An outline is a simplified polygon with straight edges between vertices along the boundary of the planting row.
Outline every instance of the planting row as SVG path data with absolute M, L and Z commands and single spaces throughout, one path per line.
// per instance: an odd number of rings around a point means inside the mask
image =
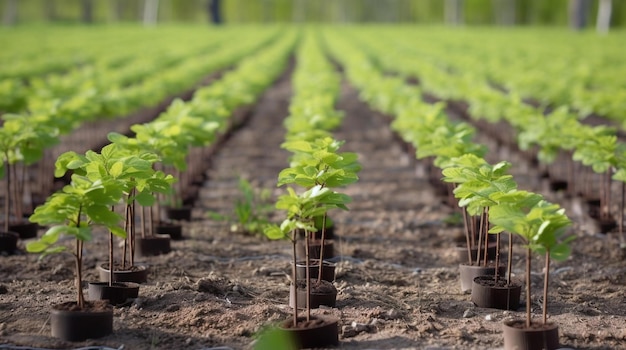
M 473 123 L 479 123 L 481 131 L 487 132 L 501 144 L 514 148 L 526 150 L 525 154 L 532 161 L 538 160 L 548 165 L 547 173 L 554 181 L 566 182 L 570 195 L 582 195 L 589 200 L 600 200 L 600 205 L 596 217 L 600 222 L 601 229 L 605 232 L 618 226 L 623 214 L 623 204 L 612 202 L 611 193 L 622 190 L 617 186 L 623 183 L 625 145 L 617 139 L 616 130 L 605 125 L 591 126 L 580 122 L 576 113 L 566 106 L 547 112 L 541 108 L 523 102 L 518 94 L 504 92 L 492 86 L 488 80 L 479 80 L 480 72 L 476 73 L 465 65 L 464 70 L 450 69 L 439 65 L 447 60 L 443 58 L 438 62 L 422 59 L 422 51 L 402 41 L 384 40 L 372 41 L 354 32 L 371 58 L 375 57 L 384 69 L 398 73 L 405 77 L 418 78 L 422 88 L 443 98 L 466 101 L 467 111 Z M 383 52 L 393 51 L 394 47 L 402 54 L 382 56 Z M 594 179 L 597 186 L 592 186 L 593 182 L 588 179 Z M 488 122 L 480 121 L 482 117 Z
M 559 205 L 548 202 L 540 194 L 519 190 L 512 176 L 506 173 L 511 164 L 504 161 L 492 166 L 481 158 L 485 149 L 471 140 L 474 130 L 468 124 L 451 122 L 440 105 L 430 105 L 422 101 L 420 89 L 407 85 L 402 78 L 385 76 L 358 47 L 332 34 L 326 36 L 332 53 L 345 67 L 348 77 L 361 91 L 364 99 L 383 112 L 394 117 L 393 126 L 399 134 L 417 150 L 417 158 L 430 157 L 436 167 L 440 168 L 445 182 L 453 184 L 453 192 L 462 210 L 465 230 L 467 261 L 459 266 L 462 290 L 472 292 L 471 300 L 478 306 L 509 310 L 518 310 L 522 284 L 511 280 L 511 264 L 513 257 L 513 241 L 511 234 L 519 236 L 526 244 L 526 305 L 531 305 L 531 263 L 534 254 L 545 255 L 545 262 L 543 318 L 540 323 L 532 322 L 530 306 L 526 308 L 526 320 L 506 321 L 504 329 L 505 348 L 514 349 L 526 343 L 529 349 L 543 346 L 549 349 L 556 349 L 559 343 L 558 326 L 547 321 L 547 300 L 550 259 L 564 260 L 570 253 L 569 243 L 575 236 L 565 236 L 571 223 Z M 500 263 L 500 236 L 508 231 L 508 261 L 506 270 Z M 494 255 L 490 254 L 489 233 L 496 236 Z M 539 329 L 544 335 L 537 336 Z
M 49 228 L 42 237 L 26 244 L 27 251 L 46 255 L 69 250 L 75 261 L 76 301 L 53 306 L 51 322 L 52 334 L 62 339 L 74 341 L 103 336 L 113 331 L 113 310 L 109 307 L 104 307 L 94 300 L 107 299 L 113 304 L 122 303 L 132 294 L 137 295 L 138 285 L 123 282 L 145 283 L 147 266 L 135 264 L 135 252 L 145 255 L 169 252 L 169 245 L 163 245 L 162 240 L 168 238 L 156 236 L 152 226 L 160 222 L 159 209 L 166 202 L 159 195 L 167 195 L 174 204 L 181 195 L 173 185 L 175 181 L 183 182 L 185 178 L 181 174 L 192 169 L 187 166 L 193 149 L 206 149 L 232 127 L 231 117 L 236 109 L 254 103 L 263 90 L 269 86 L 283 70 L 297 37 L 297 32 L 291 31 L 255 55 L 242 61 L 236 68 L 211 85 L 197 90 L 190 101 L 175 100 L 166 111 L 153 121 L 132 126 L 132 138 L 118 133 L 109 133 L 110 143 L 97 152 L 89 150 L 83 155 L 70 151 L 57 158 L 55 174 L 58 178 L 71 171 L 71 182 L 49 197 L 43 205 L 37 207 L 29 220 Z M 92 283 L 89 287 L 89 301 L 83 296 L 83 246 L 97 235 L 109 233 L 109 262 L 98 267 L 109 272 L 100 276 L 104 283 Z M 74 247 L 68 247 L 60 238 L 66 235 L 74 239 Z M 201 151 L 192 161 L 197 165 L 203 162 L 204 155 Z M 123 240 L 123 252 L 116 252 L 116 239 Z M 81 318 L 77 320 L 71 316 L 75 309 L 80 310 Z M 138 272 L 137 280 L 129 281 L 129 272 Z M 150 249 L 146 240 L 156 243 L 157 249 Z M 87 318 L 87 309 L 92 312 L 93 318 Z M 106 288 L 102 292 L 96 286 Z

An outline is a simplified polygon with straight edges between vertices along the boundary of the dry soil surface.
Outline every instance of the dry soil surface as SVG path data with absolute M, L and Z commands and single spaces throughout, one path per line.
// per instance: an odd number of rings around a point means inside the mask
M 207 219 L 208 210 L 229 214 L 240 193 L 237 187 L 238 177 L 245 177 L 257 188 L 271 188 L 274 198 L 285 190 L 276 186 L 277 173 L 287 165 L 288 153 L 278 147 L 284 138 L 282 119 L 286 116 L 291 90 L 289 77 L 285 76 L 263 95 L 253 110 L 249 123 L 236 133 L 212 159 L 206 182 L 199 191 L 191 222 L 183 222 L 185 240 L 172 241 L 172 253 L 139 259 L 151 268 L 149 281 L 141 286 L 138 299 L 114 310 L 114 333 L 103 338 L 75 343 L 61 341 L 50 335 L 49 315 L 51 304 L 73 300 L 73 265 L 69 255 L 49 256 L 41 260 L 21 249 L 16 255 L 0 257 L 0 349 L 70 349 L 100 346 L 118 349 L 250 349 L 254 347 L 255 335 L 265 327 L 289 318 L 291 311 L 288 305 L 290 260 L 290 244 L 285 241 L 271 241 L 263 237 L 232 232 L 229 223 Z M 348 212 L 339 211 L 330 213 L 336 224 L 335 258 L 337 265 L 335 285 L 339 291 L 336 308 L 320 308 L 313 312 L 337 316 L 340 320 L 340 349 L 498 349 L 503 346 L 502 323 L 508 319 L 525 317 L 525 303 L 517 312 L 477 308 L 460 289 L 456 242 L 462 234 L 462 228 L 446 220 L 457 210 L 444 204 L 425 177 L 426 171 L 393 135 L 384 117 L 372 111 L 358 99 L 358 93 L 345 83 L 338 107 L 345 112 L 345 122 L 334 134 L 337 139 L 346 141 L 344 150 L 358 152 L 363 167 L 359 182 L 344 189 L 353 199 Z M 579 349 L 626 349 L 626 265 L 617 252 L 615 234 L 601 234 L 583 228 L 579 216 L 574 216 L 573 232 L 577 236 L 570 259 L 552 264 L 549 300 L 549 319 L 560 326 L 560 340 L 563 347 Z M 85 246 L 85 280 L 97 280 L 96 263 L 106 260 L 107 236 L 103 234 Z M 536 321 L 541 314 L 542 259 L 537 259 L 533 266 L 531 310 Z M 515 241 L 513 272 L 517 278 L 523 276 L 524 266 L 519 242 Z M 569 198 L 555 196 L 561 205 L 570 208 Z M 281 219 L 278 212 L 271 220 Z

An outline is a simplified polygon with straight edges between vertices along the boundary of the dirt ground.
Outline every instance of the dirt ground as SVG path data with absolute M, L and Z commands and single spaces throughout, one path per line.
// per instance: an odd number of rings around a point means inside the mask
M 288 318 L 290 244 L 285 241 L 269 241 L 263 237 L 231 232 L 229 223 L 207 219 L 207 211 L 229 213 L 238 194 L 237 181 L 242 175 L 256 187 L 272 189 L 274 197 L 284 190 L 275 186 L 278 172 L 287 166 L 288 153 L 278 148 L 285 135 L 280 121 L 286 115 L 291 89 L 288 77 L 283 77 L 274 87 L 267 91 L 254 109 L 249 123 L 233 136 L 213 159 L 204 186 L 199 190 L 192 221 L 183 223 L 185 240 L 172 241 L 172 252 L 165 255 L 141 258 L 151 269 L 148 283 L 142 285 L 137 299 L 129 305 L 115 309 L 113 334 L 103 338 L 75 343 L 64 342 L 50 336 L 49 313 L 50 304 L 73 300 L 72 261 L 68 255 L 49 256 L 42 260 L 21 250 L 16 255 L 0 257 L 0 349 L 70 349 L 99 346 L 117 349 L 252 349 L 257 333 L 266 326 Z M 338 107 L 345 111 L 345 122 L 334 134 L 337 139 L 347 141 L 343 150 L 358 152 L 363 167 L 359 182 L 344 189 L 353 199 L 349 212 L 330 213 L 336 224 L 335 255 L 337 270 L 335 285 L 339 291 L 336 308 L 325 308 L 314 311 L 340 318 L 340 349 L 500 349 L 503 345 L 501 326 L 504 320 L 524 317 L 525 304 L 517 311 L 505 311 L 475 307 L 460 289 L 456 243 L 462 232 L 461 227 L 446 222 L 455 209 L 444 204 L 425 177 L 424 166 L 416 161 L 393 136 L 385 119 L 359 101 L 357 93 L 346 83 Z M 577 236 L 570 259 L 552 265 L 549 300 L 549 319 L 560 326 L 560 342 L 564 348 L 585 349 L 626 349 L 626 265 L 617 252 L 616 234 L 600 234 L 582 224 L 584 211 L 569 209 L 579 204 L 554 194 L 549 194 L 575 215 L 573 231 Z M 106 259 L 107 235 L 101 235 L 85 247 L 85 280 L 97 280 L 96 264 Z M 542 259 L 538 259 L 533 266 L 532 314 L 538 321 L 541 314 Z M 515 253 L 513 270 L 515 276 L 521 277 L 524 270 L 521 254 Z M 533 170 L 525 165 L 514 174 L 527 174 Z

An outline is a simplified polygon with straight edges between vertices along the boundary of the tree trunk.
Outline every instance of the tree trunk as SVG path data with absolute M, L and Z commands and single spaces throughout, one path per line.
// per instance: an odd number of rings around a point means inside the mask
M 92 23 L 93 21 L 93 1 L 91 0 L 82 0 L 81 5 L 81 17 L 83 22 L 86 23 Z
M 597 32 L 601 34 L 605 34 L 609 32 L 612 12 L 612 0 L 599 0 L 599 6 L 597 16 L 596 28 Z
M 12 26 L 16 24 L 17 23 L 18 15 L 18 1 L 16 0 L 5 0 L 4 12 L 3 19 L 3 24 L 6 26 Z
M 304 22 L 306 20 L 306 16 L 305 1 L 301 0 L 294 0 L 293 4 L 291 5 L 293 6 L 292 10 L 293 22 L 300 23 Z
M 590 6 L 589 0 L 569 0 L 569 17 L 570 27 L 575 30 L 581 30 L 585 27 L 587 23 L 587 19 Z
M 463 24 L 463 0 L 445 0 L 445 22 L 449 25 L 458 26 Z
M 143 16 L 143 20 L 144 26 L 156 26 L 158 16 L 159 0 L 145 0 L 144 7 Z
M 53 22 L 57 20 L 56 4 L 56 0 L 47 0 L 44 5 L 45 19 L 50 22 Z
M 124 7 L 124 1 L 122 0 L 113 0 L 111 1 L 110 12 L 110 17 L 113 22 L 118 22 L 122 20 Z
M 221 14 L 221 1 L 219 0 L 209 0 L 208 10 L 209 12 L 209 19 L 210 17 L 212 23 L 218 25 L 222 23 L 223 22 Z
M 515 25 L 516 21 L 516 0 L 493 0 L 495 17 L 496 17 L 496 22 L 498 25 L 507 26 Z

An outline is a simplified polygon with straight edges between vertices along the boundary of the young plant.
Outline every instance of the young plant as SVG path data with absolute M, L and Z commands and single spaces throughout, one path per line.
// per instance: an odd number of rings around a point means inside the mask
M 63 154 L 57 159 L 55 177 L 63 176 L 66 172 L 71 170 L 76 174 L 82 175 L 93 181 L 105 180 L 118 185 L 122 190 L 125 207 L 125 221 L 126 239 L 124 247 L 123 261 L 122 266 L 126 269 L 126 259 L 128 254 L 130 266 L 134 265 L 134 247 L 136 227 L 135 222 L 134 204 L 137 203 L 144 207 L 152 206 L 155 202 L 155 193 L 166 193 L 170 188 L 174 180 L 171 175 L 166 175 L 159 171 L 154 171 L 153 166 L 160 158 L 155 154 L 147 152 L 138 153 L 137 150 L 125 147 L 121 144 L 112 143 L 102 148 L 101 152 L 87 151 L 84 156 L 71 151 Z M 111 233 L 111 242 L 109 256 L 110 270 L 113 274 L 113 246 Z M 146 234 L 145 216 L 141 215 L 142 236 Z M 130 246 L 130 254 L 126 253 Z M 110 282 L 114 282 L 111 277 Z
M 464 215 L 480 216 L 480 224 L 477 247 L 479 252 L 484 241 L 484 264 L 486 267 L 487 261 L 488 237 L 487 235 L 490 205 L 496 204 L 493 198 L 499 194 L 508 193 L 515 190 L 517 186 L 511 175 L 505 173 L 512 164 L 504 161 L 492 166 L 483 159 L 471 154 L 450 160 L 447 168 L 441 170 L 444 176 L 443 181 L 457 184 L 453 194 L 459 200 L 458 205 L 464 208 Z M 468 224 L 467 217 L 464 217 L 469 264 L 473 264 L 471 250 L 474 245 L 473 236 L 467 226 L 475 227 Z M 481 254 L 477 252 L 476 265 L 480 263 Z M 497 251 L 496 256 L 499 256 L 499 239 L 496 247 Z M 496 280 L 498 279 L 496 268 Z
M 4 231 L 9 231 L 10 221 L 20 221 L 23 216 L 23 205 L 22 200 L 25 189 L 23 176 L 18 176 L 17 165 L 28 165 L 34 163 L 42 158 L 44 149 L 58 142 L 58 131 L 45 125 L 39 125 L 31 120 L 27 120 L 23 115 L 3 115 L 4 122 L 0 127 L 0 178 L 6 177 L 4 203 Z
M 490 231 L 492 233 L 499 233 L 505 231 L 511 232 L 521 237 L 526 244 L 526 324 L 527 328 L 531 327 L 531 282 L 532 252 L 545 255 L 542 323 L 546 324 L 547 320 L 549 271 L 551 259 L 560 260 L 566 259 L 570 253 L 569 243 L 573 240 L 573 236 L 565 236 L 566 230 L 572 224 L 563 209 L 556 204 L 549 203 L 538 194 L 522 191 L 516 191 L 507 198 L 500 197 L 500 203 L 491 207 L 490 212 L 490 222 L 494 225 Z
M 324 188 L 333 188 L 342 187 L 358 181 L 357 173 L 361 170 L 361 166 L 358 162 L 358 154 L 350 152 L 338 152 L 344 142 L 335 140 L 329 136 L 312 141 L 300 140 L 292 140 L 282 143 L 283 148 L 293 153 L 290 166 L 279 173 L 278 186 L 289 184 L 295 184 L 307 189 L 317 186 Z M 326 229 L 330 223 L 325 211 L 322 216 L 314 218 L 314 227 L 321 229 L 321 245 L 318 283 L 322 276 L 323 258 Z
M 314 218 L 325 215 L 328 210 L 335 208 L 348 209 L 346 205 L 351 201 L 350 197 L 344 194 L 337 193 L 328 188 L 324 188 L 320 185 L 316 185 L 300 194 L 297 194 L 291 187 L 287 188 L 288 193 L 279 197 L 275 208 L 286 211 L 286 217 L 280 225 L 271 225 L 265 228 L 264 232 L 267 237 L 274 240 L 283 239 L 289 239 L 292 244 L 292 275 L 291 279 L 295 289 L 297 288 L 296 265 L 297 261 L 296 250 L 296 246 L 298 237 L 297 230 L 303 230 L 307 239 L 309 234 L 317 230 L 314 224 Z M 310 294 L 311 286 L 311 282 L 308 275 L 309 268 L 308 261 L 308 243 L 306 247 L 307 257 L 306 261 L 307 263 L 306 269 L 307 273 L 306 281 L 307 297 L 306 310 L 307 320 L 310 320 L 310 310 L 308 298 Z M 297 293 L 294 293 L 294 302 L 293 325 L 296 326 L 298 321 L 297 300 Z
M 94 228 L 101 225 L 117 236 L 125 238 L 127 233 L 118 225 L 123 220 L 120 215 L 109 209 L 119 202 L 122 196 L 123 188 L 118 182 L 107 179 L 92 180 L 84 175 L 72 174 L 71 183 L 49 197 L 44 204 L 36 208 L 29 220 L 38 224 L 51 226 L 39 240 L 27 243 L 26 248 L 28 252 L 46 255 L 65 251 L 67 247 L 56 244 L 62 234 L 73 237 L 75 242 L 72 254 L 75 262 L 75 275 L 76 303 L 79 308 L 84 308 L 84 298 L 82 289 L 83 253 L 84 242 L 92 240 Z

